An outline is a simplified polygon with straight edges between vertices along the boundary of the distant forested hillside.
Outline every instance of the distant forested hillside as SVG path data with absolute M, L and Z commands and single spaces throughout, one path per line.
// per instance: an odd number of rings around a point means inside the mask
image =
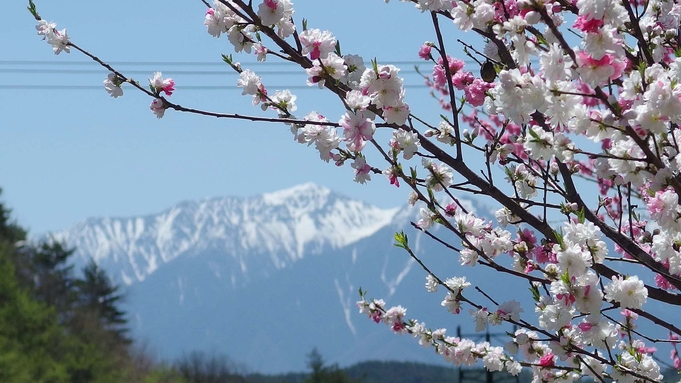
M 369 361 L 356 364 L 339 370 L 346 375 L 349 380 L 362 383 L 460 383 L 459 370 L 455 367 L 450 367 L 417 363 L 405 362 Z M 246 375 L 246 382 L 251 383 L 305 383 L 309 375 L 305 373 L 292 373 L 277 375 Z M 472 382 L 486 383 L 486 373 L 481 369 L 469 369 L 462 370 L 462 382 Z M 511 383 L 516 382 L 516 378 L 506 373 L 493 373 L 492 378 L 494 383 L 506 382 Z M 518 382 L 522 383 L 531 382 L 531 375 L 528 371 L 519 377 Z

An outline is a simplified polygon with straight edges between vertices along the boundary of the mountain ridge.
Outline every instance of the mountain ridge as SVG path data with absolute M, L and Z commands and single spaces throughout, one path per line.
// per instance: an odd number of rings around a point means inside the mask
M 289 188 L 250 197 L 211 197 L 193 201 L 183 201 L 157 213 L 128 217 L 87 218 L 64 230 L 52 234 L 53 238 L 75 247 L 77 258 L 84 260 L 91 258 L 109 270 L 114 270 L 113 279 L 128 285 L 142 281 L 161 266 L 181 256 L 195 256 L 205 250 L 221 250 L 233 257 L 244 275 L 250 267 L 244 253 L 254 252 L 268 257 L 274 269 L 281 269 L 303 257 L 304 253 L 318 253 L 327 245 L 335 249 L 347 246 L 373 234 L 389 224 L 403 208 L 381 209 L 362 201 L 354 200 L 312 183 L 307 183 Z M 280 256 L 282 250 L 286 257 Z

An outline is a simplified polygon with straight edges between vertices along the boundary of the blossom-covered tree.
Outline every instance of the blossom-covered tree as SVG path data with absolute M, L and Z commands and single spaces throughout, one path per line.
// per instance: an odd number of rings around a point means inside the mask
M 73 42 L 67 32 L 42 19 L 31 0 L 28 9 L 38 22 L 37 31 L 56 53 L 79 51 L 110 71 L 103 86 L 112 97 L 123 96 L 123 86 L 148 94 L 153 114 L 162 119 L 168 109 L 216 117 L 287 124 L 298 143 L 314 146 L 322 160 L 353 168 L 355 182 L 365 183 L 382 174 L 392 185 L 409 189 L 408 203 L 420 206 L 420 218 L 413 226 L 458 255 L 461 266 L 491 267 L 500 277 L 522 279 L 529 285 L 534 308 L 513 300 L 499 303 L 481 285 L 476 287 L 484 301 L 468 293 L 472 284 L 463 275 L 447 276 L 433 270 L 414 253 L 404 232 L 395 234 L 396 243 L 425 269 L 427 292 L 445 291 L 442 306 L 455 315 L 470 315 L 477 331 L 506 322 L 518 326 L 504 348 L 458 338 L 406 317 L 406 309 L 360 293 L 359 312 L 401 334 L 409 334 L 456 365 L 483 364 L 489 370 L 519 374 L 523 368 L 531 369 L 535 382 L 573 381 L 585 375 L 599 382 L 660 382 L 662 377 L 652 343 L 671 344 L 671 364 L 681 371 L 678 349 L 681 311 L 681 129 L 681 5 L 670 0 L 401 0 L 430 15 L 434 40 L 412 50 L 433 69 L 423 77 L 447 115 L 419 117 L 411 112 L 398 66 L 343 53 L 332 31 L 313 28 L 295 18 L 292 0 L 243 1 L 215 0 L 206 11 L 204 24 L 212 37 L 227 37 L 237 54 L 256 54 L 257 61 L 278 60 L 298 64 L 308 75 L 307 85 L 326 89 L 338 96 L 339 120 L 331 120 L 312 110 L 297 116 L 296 96 L 287 90 L 271 93 L 253 68 L 245 68 L 230 54 L 222 58 L 240 76 L 236 85 L 271 117 L 220 113 L 182 106 L 170 100 L 176 82 L 155 72 L 146 87 Z M 486 42 L 479 48 L 460 41 L 468 58 L 477 62 L 476 68 L 467 68 L 463 60 L 446 54 L 453 49 L 442 32 L 441 23 L 454 23 L 462 32 L 479 34 Z M 467 193 L 480 195 L 497 204 L 496 223 L 475 215 L 457 197 Z M 637 323 L 647 321 L 669 335 L 663 338 L 644 333 Z M 393 132 L 388 143 L 373 138 L 377 129 Z

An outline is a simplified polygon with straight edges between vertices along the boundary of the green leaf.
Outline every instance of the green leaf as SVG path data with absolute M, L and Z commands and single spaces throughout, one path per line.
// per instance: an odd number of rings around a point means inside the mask
M 303 31 L 307 30 L 307 19 L 303 18 L 302 21 L 302 29 Z
M 554 231 L 554 234 L 558 243 L 561 247 L 562 248 L 564 244 L 563 239 L 563 235 L 560 233 L 556 231 Z
M 566 270 L 566 272 L 560 275 L 560 278 L 563 283 L 567 286 L 571 286 L 572 284 L 570 277 L 568 272 Z
M 402 231 L 403 232 L 395 233 L 394 238 L 396 242 L 394 245 L 397 247 L 404 249 L 408 249 L 408 239 L 405 233 Z
M 577 213 L 578 222 L 580 223 L 584 223 L 585 221 L 585 207 L 582 207 Z
M 528 289 L 531 291 L 533 298 L 535 302 L 539 302 L 541 297 L 538 287 L 533 284 L 530 285 L 532 286 Z
M 531 128 L 527 128 L 527 132 L 536 140 L 541 141 L 541 137 L 532 129 Z
M 436 199 L 434 195 L 434 193 L 431 187 L 429 186 L 428 185 L 427 190 L 430 201 L 435 201 Z
M 36 16 L 36 7 L 33 1 L 31 0 L 29 0 L 29 5 L 27 8 L 30 13 L 34 16 Z
M 335 53 L 340 57 L 342 57 L 341 49 L 341 45 L 339 40 L 337 40 L 335 49 Z

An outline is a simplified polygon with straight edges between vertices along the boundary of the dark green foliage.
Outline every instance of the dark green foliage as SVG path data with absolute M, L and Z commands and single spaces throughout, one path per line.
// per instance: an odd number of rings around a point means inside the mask
M 56 320 L 54 311 L 43 303 L 33 300 L 28 293 L 19 289 L 14 278 L 14 267 L 8 259 L 8 247 L 5 242 L 0 250 L 0 381 L 5 382 L 68 382 L 68 374 L 66 366 L 60 362 L 58 352 L 63 340 L 63 334 Z
M 125 313 L 118 308 L 121 296 L 103 271 L 93 263 L 85 268 L 81 280 L 75 277 L 70 261 L 73 252 L 54 240 L 32 245 L 26 241 L 26 231 L 11 220 L 9 211 L 0 202 L 0 382 L 29 383 L 186 383 L 172 370 L 150 363 L 143 365 L 139 363 L 140 355 L 134 355 L 124 334 L 126 329 Z
M 68 319 L 75 298 L 73 268 L 69 263 L 69 258 L 73 253 L 73 249 L 66 249 L 61 243 L 54 241 L 40 243 L 34 246 L 25 245 L 18 249 L 15 261 L 17 268 L 17 277 L 21 285 L 31 291 L 36 299 L 56 308 L 62 322 Z
M 180 376 L 188 383 L 245 383 L 246 381 L 241 367 L 234 364 L 225 356 L 195 351 L 179 359 L 175 364 L 175 368 Z
M 3 242 L 7 242 L 11 244 L 16 244 L 17 242 L 25 240 L 26 236 L 26 231 L 15 223 L 11 221 L 10 216 L 11 210 L 7 209 L 3 204 L 0 204 L 0 238 Z M 2 193 L 2 189 L 0 187 L 0 194 Z
M 310 375 L 304 380 L 304 383 L 359 383 L 360 380 L 350 378 L 343 370 L 339 369 L 337 365 L 325 366 L 325 363 L 321 355 L 315 347 L 308 355 L 308 361 L 307 363 L 308 367 L 311 371 Z
M 114 285 L 104 271 L 92 260 L 84 267 L 82 279 L 75 281 L 77 297 L 77 303 L 78 307 L 83 314 L 90 319 L 97 321 L 105 330 L 116 334 L 119 340 L 126 340 L 124 336 L 127 322 L 125 315 L 126 314 L 117 307 L 122 299 L 122 295 L 118 293 L 119 287 Z
M 444 366 L 410 362 L 393 362 L 369 361 L 356 364 L 339 370 L 351 381 L 366 383 L 459 383 L 459 370 L 455 367 Z M 309 381 L 311 375 L 299 373 L 290 373 L 277 375 L 250 375 L 246 377 L 247 383 L 303 383 Z M 481 368 L 465 368 L 463 372 L 463 382 L 480 383 L 485 383 L 485 371 Z M 494 383 L 515 383 L 515 378 L 506 373 L 493 373 Z M 531 374 L 526 369 L 517 380 L 521 383 L 529 383 L 532 379 Z

